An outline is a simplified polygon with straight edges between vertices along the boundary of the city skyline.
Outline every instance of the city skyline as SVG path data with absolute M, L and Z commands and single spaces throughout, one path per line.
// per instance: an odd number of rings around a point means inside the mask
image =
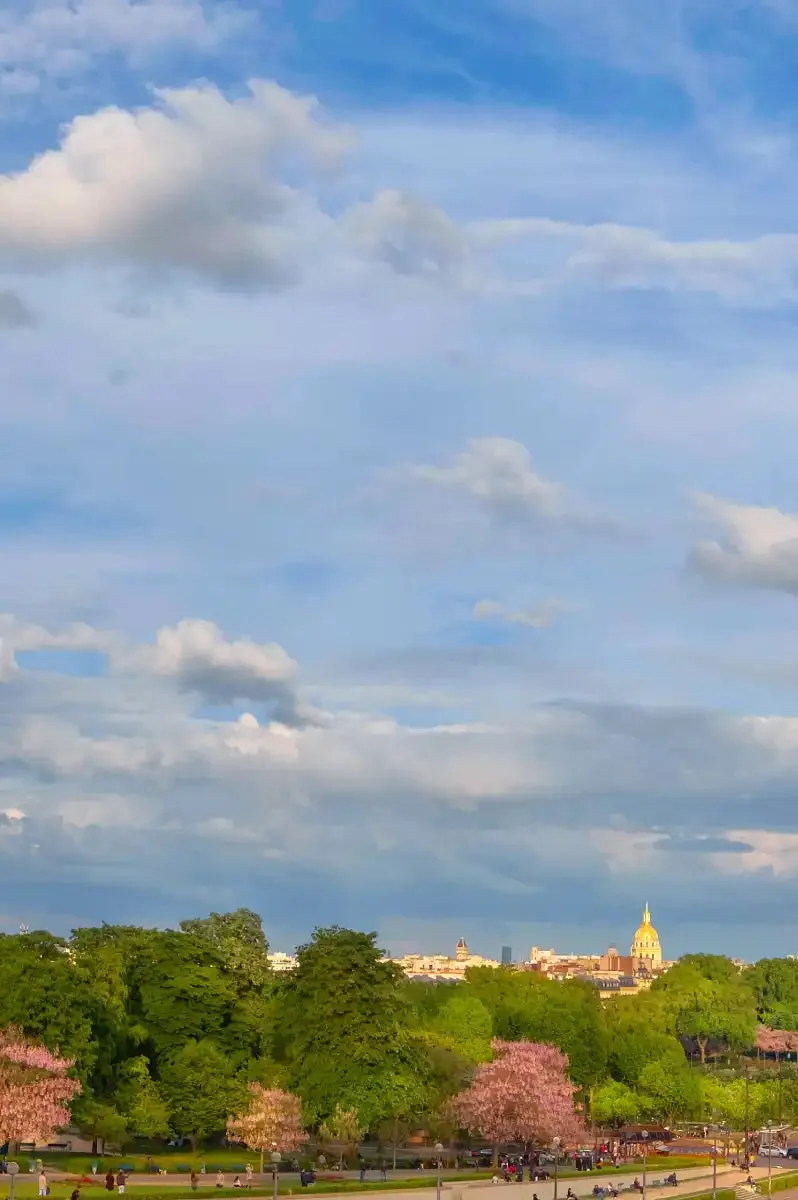
M 798 25 L 787 4 L 571 0 L 295 0 L 10 0 L 0 18 L 0 444 L 0 928 L 68 928 L 101 920 L 155 924 L 246 905 L 262 913 L 273 946 L 288 950 L 322 922 L 375 930 L 391 952 L 468 942 L 486 956 L 537 943 L 577 952 L 618 942 L 647 895 L 670 954 L 707 949 L 749 959 L 796 950 L 798 737 L 793 641 L 798 575 L 795 216 L 798 128 L 792 104 Z

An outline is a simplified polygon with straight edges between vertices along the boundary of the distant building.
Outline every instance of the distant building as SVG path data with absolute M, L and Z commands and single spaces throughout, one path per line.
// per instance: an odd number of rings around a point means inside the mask
M 457 982 L 463 980 L 467 968 L 482 966 L 497 968 L 501 965 L 497 960 L 488 959 L 471 953 L 465 938 L 461 937 L 456 944 L 454 956 L 412 954 L 390 960 L 400 967 L 408 977 L 436 981 L 446 981 Z
M 291 970 L 296 966 L 297 962 L 296 957 L 282 952 L 274 952 L 267 955 L 272 970 L 279 973 Z
M 504 966 L 512 965 L 513 961 L 512 952 L 512 948 L 509 946 L 502 946 L 501 951 L 501 964 Z

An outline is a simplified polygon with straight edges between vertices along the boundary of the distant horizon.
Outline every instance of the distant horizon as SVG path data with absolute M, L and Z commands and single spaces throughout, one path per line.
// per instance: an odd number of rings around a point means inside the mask
M 443 940 L 447 935 L 433 935 L 430 943 L 420 944 L 410 935 L 404 938 L 397 935 L 389 945 L 377 929 L 377 943 L 389 958 L 399 958 L 412 954 L 454 956 L 457 939 L 464 935 L 471 953 L 500 961 L 502 946 L 511 945 L 514 962 L 528 961 L 530 949 L 536 945 L 543 949 L 554 949 L 558 954 L 578 956 L 601 955 L 614 945 L 622 955 L 628 954 L 635 927 L 630 929 L 627 940 L 608 941 L 603 944 L 584 942 L 585 948 L 575 949 L 572 944 L 548 939 L 527 942 L 498 941 L 494 944 L 486 935 L 471 939 L 466 928 L 447 942 Z M 698 943 L 688 944 L 688 948 L 670 952 L 666 938 L 659 926 L 652 906 L 652 920 L 660 933 L 664 960 L 675 961 L 691 953 L 715 953 L 752 963 L 763 958 L 790 957 L 795 951 L 787 947 L 781 950 L 777 947 L 747 954 Z M 309 927 L 306 933 L 291 941 L 270 936 L 268 924 L 264 921 L 263 926 L 270 953 L 284 953 L 293 955 L 298 947 L 310 940 L 314 926 Z M 180 919 L 207 916 L 208 912 L 193 911 L 169 920 L 144 922 L 131 919 L 104 922 L 108 924 L 129 924 L 151 929 L 177 929 Z M 29 931 L 43 930 L 59 937 L 68 937 L 70 928 L 99 927 L 104 923 L 102 918 L 93 921 L 88 919 L 68 928 L 55 921 L 52 926 L 36 926 L 29 923 Z M 330 921 L 329 924 L 342 924 L 362 932 L 372 932 L 374 927 L 367 923 L 353 924 Z M 13 934 L 20 932 L 19 924 L 12 928 L 8 921 L 0 917 L 0 932 Z M 213 911 L 233 911 L 216 907 Z

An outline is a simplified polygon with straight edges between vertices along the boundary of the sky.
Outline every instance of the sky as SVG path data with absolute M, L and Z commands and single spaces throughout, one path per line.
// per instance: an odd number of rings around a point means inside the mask
M 668 957 L 699 949 L 754 958 L 795 952 L 798 899 L 798 480 L 796 476 L 798 320 L 798 8 L 789 0 L 139 0 L 8 0 L 0 23 L 0 928 L 69 928 L 108 920 L 162 925 L 247 904 L 258 911 L 273 947 L 288 951 L 321 924 L 375 930 L 387 951 L 450 951 L 461 934 L 483 955 L 544 945 L 578 953 L 628 944 L 647 901 Z

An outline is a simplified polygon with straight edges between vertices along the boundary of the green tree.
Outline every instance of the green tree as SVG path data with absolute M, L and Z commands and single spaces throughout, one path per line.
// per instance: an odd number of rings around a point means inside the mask
M 422 1042 L 409 1029 L 410 1011 L 399 968 L 385 960 L 376 943 L 376 936 L 334 927 L 316 930 L 310 943 L 299 948 L 297 968 L 282 981 L 278 1009 L 279 1048 L 287 1064 L 288 1087 L 302 1097 L 308 1118 L 314 1122 L 329 1118 L 339 1104 L 345 1110 L 355 1109 L 367 1128 L 392 1115 L 404 1115 L 410 1091 L 420 1082 L 424 1054 Z
M 744 973 L 744 979 L 754 994 L 758 1019 L 764 1024 L 772 1028 L 792 1030 L 798 1029 L 798 961 L 784 958 L 761 959 Z
M 610 1080 L 594 1089 L 591 1094 L 590 1115 L 594 1122 L 601 1126 L 617 1129 L 625 1125 L 639 1121 L 641 1110 L 641 1100 L 639 1094 L 624 1083 L 616 1080 Z
M 560 982 L 548 979 L 534 972 L 518 972 L 502 968 L 479 967 L 467 970 L 463 993 L 479 998 L 490 1014 L 495 1037 L 510 1041 L 525 1039 L 553 1044 L 568 1056 L 570 1079 L 582 1086 L 590 1086 L 606 1078 L 609 1041 L 605 1015 L 597 989 L 591 983 L 574 979 Z
M 21 1029 L 25 1035 L 68 1058 L 76 1060 L 77 1071 L 85 1090 L 102 1049 L 95 1040 L 94 1025 L 101 1025 L 103 1001 L 90 974 L 72 961 L 66 940 L 38 931 L 16 935 L 0 935 L 0 1028 L 11 1026 Z
M 700 956 L 696 955 L 682 960 L 653 983 L 651 994 L 661 1000 L 674 1032 L 681 1037 L 694 1039 L 698 1047 L 702 1063 L 706 1061 L 707 1046 L 712 1039 L 733 1050 L 745 1050 L 753 1044 L 756 1024 L 756 1010 L 753 992 L 731 962 L 718 956 Z M 725 973 L 721 963 L 728 963 L 731 970 Z
M 147 1057 L 137 1056 L 122 1064 L 117 1094 L 119 1105 L 129 1129 L 137 1136 L 147 1138 L 163 1138 L 172 1134 L 168 1105 L 161 1086 L 151 1077 Z
M 679 1069 L 675 1069 L 670 1059 L 648 1063 L 641 1071 L 638 1086 L 641 1110 L 646 1116 L 673 1124 L 676 1119 L 685 1119 L 702 1115 L 702 1099 L 701 1080 L 699 1074 L 691 1069 L 686 1062 Z
M 632 1087 L 636 1086 L 643 1068 L 652 1061 L 670 1059 L 677 1069 L 685 1063 L 685 1057 L 683 1047 L 676 1037 L 657 1028 L 651 1017 L 650 1006 L 641 1005 L 637 996 L 629 1003 L 614 1003 L 607 1006 L 607 1019 L 609 1035 L 608 1069 L 613 1078 Z
M 91 1140 L 93 1154 L 98 1153 L 98 1145 L 101 1140 L 105 1147 L 114 1146 L 122 1149 L 129 1140 L 128 1128 L 125 1118 L 113 1105 L 82 1096 L 77 1098 L 72 1107 L 73 1120 L 83 1136 Z
M 270 982 L 272 975 L 271 967 L 268 959 L 269 945 L 264 933 L 260 916 L 245 907 L 223 915 L 213 912 L 206 918 L 180 921 L 180 929 L 192 937 L 206 941 L 224 963 L 227 970 L 233 977 L 239 992 L 262 988 Z
M 161 1070 L 163 1091 L 170 1110 L 170 1124 L 177 1134 L 189 1139 L 194 1148 L 198 1142 L 224 1131 L 229 1114 L 242 1109 L 246 1098 L 246 1085 L 235 1077 L 228 1059 L 214 1041 L 206 1039 L 201 1041 L 188 1041 L 164 1063 Z
M 483 1002 L 476 996 L 458 991 L 449 997 L 432 1018 L 429 1033 L 438 1045 L 449 1049 L 467 1061 L 474 1064 L 491 1059 L 491 1040 L 493 1036 L 493 1024 L 490 1012 Z

